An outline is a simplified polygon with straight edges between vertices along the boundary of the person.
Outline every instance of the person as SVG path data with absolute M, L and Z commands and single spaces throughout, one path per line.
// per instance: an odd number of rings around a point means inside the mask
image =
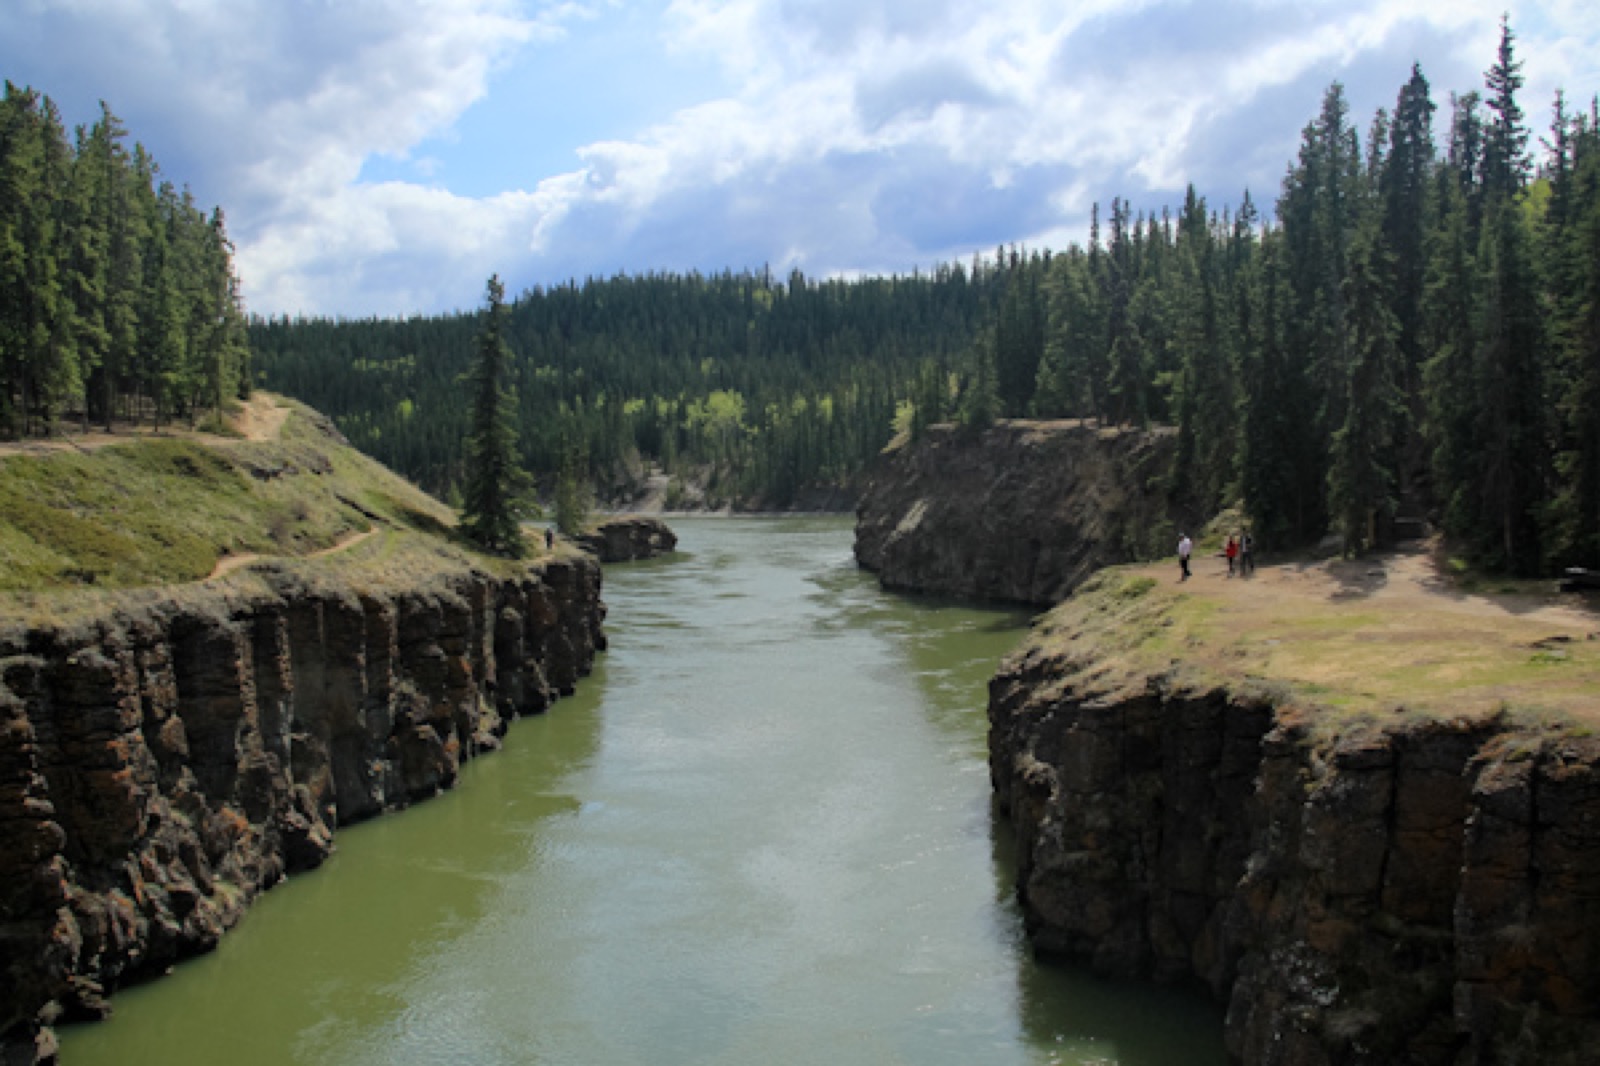
M 553 549 L 554 537 L 553 528 L 547 527 L 545 531 L 545 541 L 547 550 Z
M 1241 577 L 1247 574 L 1253 574 L 1255 567 L 1253 555 L 1253 537 L 1247 530 L 1242 536 L 1241 543 L 1240 566 Z
M 1180 581 L 1187 581 L 1191 575 L 1189 564 L 1192 547 L 1192 542 L 1185 533 L 1180 533 L 1180 539 L 1178 543 L 1178 552 L 1181 575 Z
M 1240 548 L 1239 541 L 1236 535 L 1230 535 L 1225 546 L 1225 553 L 1227 560 L 1229 577 L 1234 576 L 1236 562 Z

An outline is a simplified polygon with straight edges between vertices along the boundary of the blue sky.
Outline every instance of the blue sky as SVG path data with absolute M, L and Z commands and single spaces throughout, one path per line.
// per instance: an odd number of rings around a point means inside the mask
M 1509 11 L 1527 83 L 1520 100 L 1536 130 L 1546 128 L 1556 87 L 1584 106 L 1600 88 L 1600 5 L 1559 0 L 1509 5 L 1502 0 L 1000 0 L 46 0 L 8 0 L 0 26 L 0 75 L 50 94 L 70 123 L 92 121 L 103 98 L 174 180 L 226 212 L 249 309 L 266 314 L 399 315 L 474 308 L 492 272 L 512 290 L 619 272 L 800 268 L 811 276 L 907 272 L 1014 243 L 1059 248 L 1085 237 L 1091 204 L 1121 196 L 1146 211 L 1177 203 L 1190 182 L 1214 205 L 1236 202 L 1245 188 L 1267 209 L 1328 84 L 1342 81 L 1362 129 L 1421 62 L 1443 119 L 1452 93 L 1476 89 L 1494 58 L 1501 12 Z

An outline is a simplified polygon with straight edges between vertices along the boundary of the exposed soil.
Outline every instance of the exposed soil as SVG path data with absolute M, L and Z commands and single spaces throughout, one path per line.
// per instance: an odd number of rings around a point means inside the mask
M 0 441 L 0 458 L 16 455 L 40 455 L 69 450 L 88 451 L 103 447 L 153 439 L 185 439 L 223 445 L 235 438 L 196 430 L 181 422 L 169 423 L 157 428 L 148 423 L 115 421 L 110 432 L 101 424 L 93 425 L 86 433 L 79 422 L 60 422 L 55 436 L 14 441 Z M 275 440 L 289 414 L 289 408 L 280 406 L 275 396 L 257 391 L 230 415 L 227 422 L 242 439 L 256 441 Z
M 1176 560 L 1130 570 L 1182 590 L 1199 610 L 1181 609 L 1172 649 L 1174 660 L 1219 672 L 1289 683 L 1336 706 L 1476 714 L 1502 708 L 1558 710 L 1600 723 L 1600 611 L 1594 598 L 1553 592 L 1553 583 L 1497 581 L 1486 591 L 1449 577 L 1433 549 L 1421 547 L 1362 558 L 1260 565 L 1251 577 L 1230 577 L 1223 558 L 1195 558 L 1190 581 L 1179 586 Z
M 259 553 L 248 552 L 222 557 L 206 580 L 214 580 L 266 557 Z M 375 526 L 365 531 L 351 534 L 333 545 L 297 558 L 315 558 L 343 551 L 353 547 L 378 533 L 380 528 Z

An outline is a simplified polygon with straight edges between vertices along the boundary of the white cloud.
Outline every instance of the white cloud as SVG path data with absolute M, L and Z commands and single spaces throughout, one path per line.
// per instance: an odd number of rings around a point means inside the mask
M 1014 240 L 1036 243 L 1083 231 L 1089 202 L 1123 195 L 1154 209 L 1193 182 L 1214 199 L 1230 199 L 1248 183 L 1265 206 L 1324 87 L 1337 77 L 1347 82 L 1358 126 L 1392 99 L 1418 58 L 1442 106 L 1450 90 L 1476 88 L 1493 57 L 1502 0 L 1363 0 L 1356 2 L 1129 0 L 670 0 L 651 15 L 664 53 L 720 72 L 726 93 L 689 104 L 662 121 L 577 147 L 579 171 L 526 174 L 520 189 L 473 197 L 445 188 L 457 122 L 512 64 L 533 64 L 640 10 L 613 0 L 400 0 L 334 4 L 306 0 L 28 0 L 20 18 L 0 27 L 0 57 L 53 46 L 50 72 L 107 98 L 174 174 L 227 208 L 251 305 L 266 312 L 397 313 L 474 305 L 490 271 L 516 286 L 608 271 L 803 264 L 809 272 L 903 269 Z M 1584 102 L 1599 84 L 1600 16 L 1576 0 L 1554 0 L 1511 10 L 1528 81 L 1523 104 L 1537 126 L 1556 83 Z M 651 94 L 600 61 L 589 84 L 549 85 L 576 110 L 593 90 Z M 373 157 L 407 160 L 428 185 L 360 178 Z

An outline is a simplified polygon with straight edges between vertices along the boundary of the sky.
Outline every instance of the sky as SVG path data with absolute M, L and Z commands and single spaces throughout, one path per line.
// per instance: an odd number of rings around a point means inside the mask
M 1011 245 L 1058 249 L 1086 241 L 1092 205 L 1123 197 L 1138 212 L 1179 204 L 1189 184 L 1215 208 L 1237 203 L 1245 190 L 1268 213 L 1327 87 L 1342 82 L 1358 128 L 1389 106 L 1418 62 L 1438 104 L 1440 143 L 1451 95 L 1481 88 L 1508 13 L 1526 83 L 1518 99 L 1535 131 L 1547 130 L 1556 89 L 1585 108 L 1600 89 L 1600 5 L 1590 0 L 1219 0 L 146 0 L 0 0 L 0 76 L 50 95 L 70 126 L 96 120 L 102 99 L 174 182 L 225 213 L 248 310 L 264 315 L 399 316 L 481 307 L 489 275 L 498 274 L 510 292 L 621 273 L 800 269 L 809 277 L 910 273 Z

